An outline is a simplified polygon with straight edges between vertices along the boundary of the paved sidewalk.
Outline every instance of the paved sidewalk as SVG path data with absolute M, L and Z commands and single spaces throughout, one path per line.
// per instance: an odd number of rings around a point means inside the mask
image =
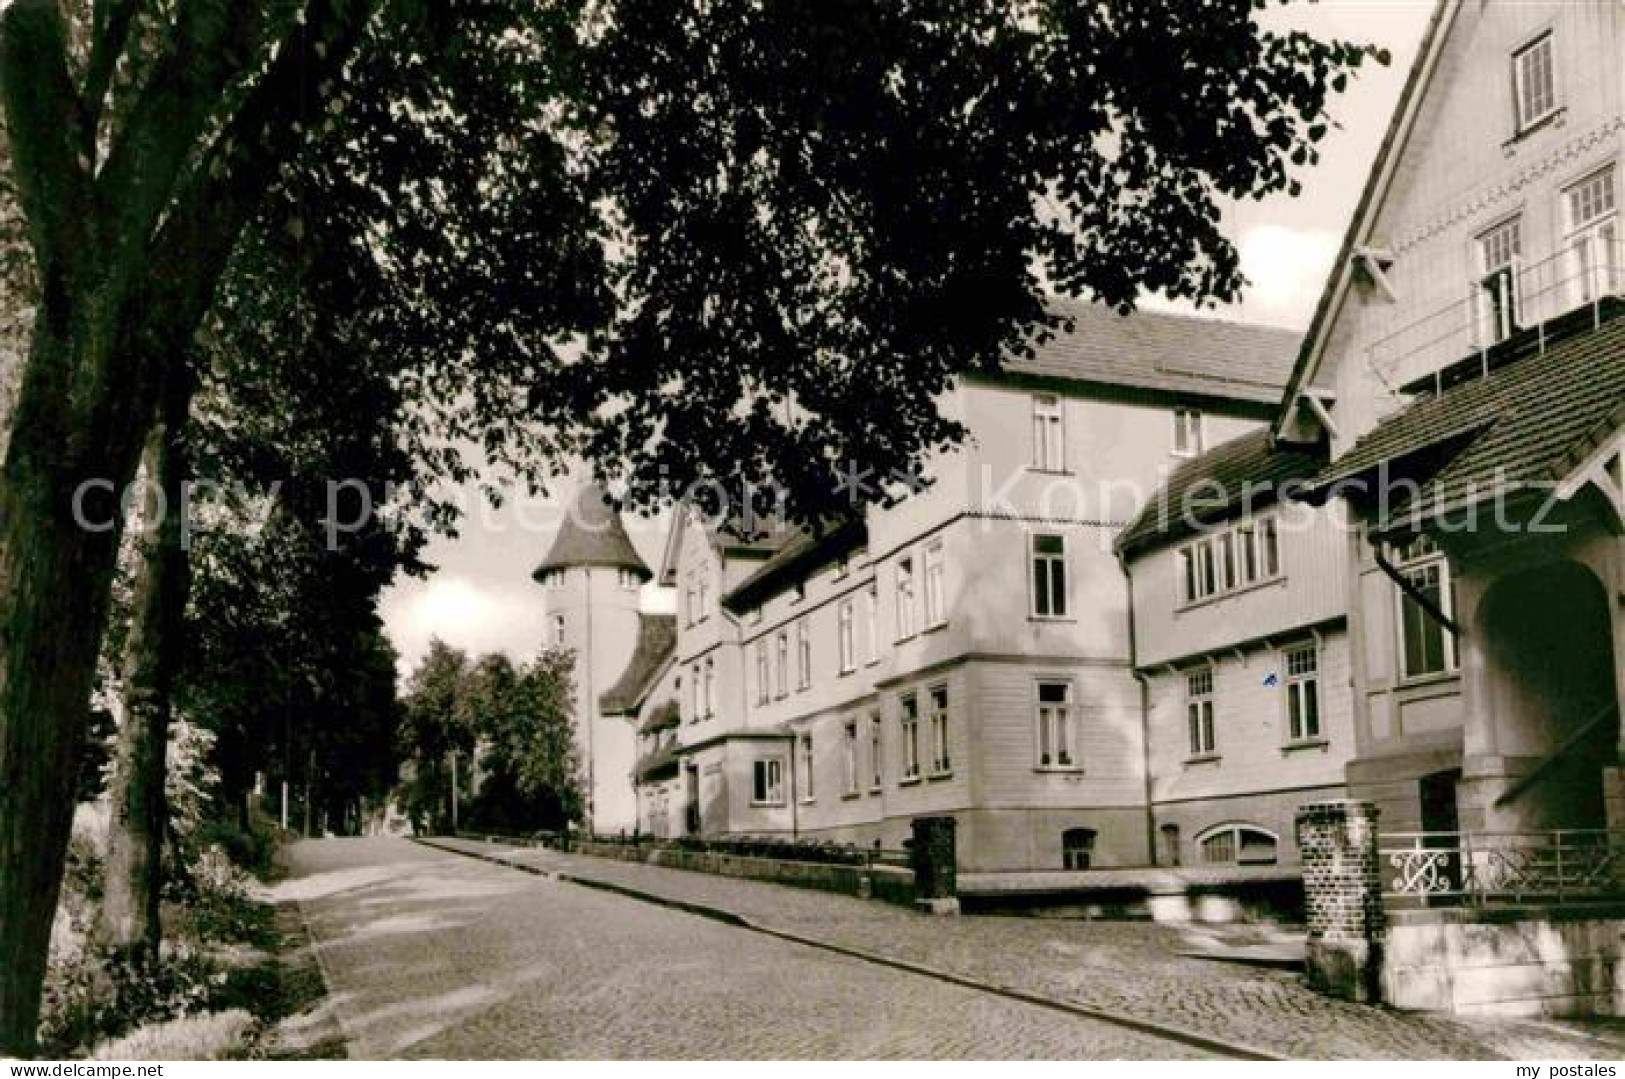
M 1625 1025 L 1607 1021 L 1594 1026 L 1540 1021 L 1460 1019 L 1337 1002 L 1309 990 L 1296 973 L 1219 963 L 1179 954 L 1199 949 L 1214 936 L 1210 931 L 1145 923 L 979 916 L 932 918 L 883 903 L 789 887 L 600 858 L 469 841 L 434 840 L 440 844 L 583 881 L 606 885 L 744 920 L 752 924 L 880 958 L 929 967 L 960 977 L 1154 1023 L 1163 1023 L 1290 1058 L 1399 1059 L 1545 1059 L 1610 1060 L 1625 1057 Z

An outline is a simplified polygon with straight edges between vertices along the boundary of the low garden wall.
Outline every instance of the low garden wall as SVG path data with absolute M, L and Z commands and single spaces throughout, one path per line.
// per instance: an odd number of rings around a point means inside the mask
M 914 875 L 911 870 L 895 866 L 839 864 L 799 861 L 782 858 L 758 857 L 711 851 L 684 850 L 672 847 L 623 843 L 580 841 L 575 850 L 583 854 L 744 879 L 757 880 L 867 898 L 874 898 L 902 905 L 913 905 L 915 898 Z

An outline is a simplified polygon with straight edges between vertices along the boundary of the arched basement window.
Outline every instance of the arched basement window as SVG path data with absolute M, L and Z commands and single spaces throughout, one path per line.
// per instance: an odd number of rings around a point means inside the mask
M 1252 825 L 1230 823 L 1213 828 L 1199 836 L 1197 842 L 1204 863 L 1216 865 L 1272 865 L 1278 862 L 1278 839 L 1273 834 Z
M 1062 839 L 1063 867 L 1068 870 L 1083 870 L 1091 867 L 1092 857 L 1096 836 L 1094 829 L 1080 827 L 1068 829 L 1063 832 Z

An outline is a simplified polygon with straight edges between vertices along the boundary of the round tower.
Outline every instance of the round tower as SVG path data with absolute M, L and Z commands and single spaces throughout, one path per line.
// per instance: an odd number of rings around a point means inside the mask
M 576 655 L 574 723 L 583 782 L 587 827 L 598 833 L 632 832 L 637 822 L 632 775 L 636 735 L 627 719 L 602 716 L 598 696 L 613 684 L 629 662 L 639 635 L 640 588 L 653 575 L 628 538 L 623 522 L 598 485 L 589 481 L 579 488 L 533 578 L 543 587 L 543 645 L 571 649 Z

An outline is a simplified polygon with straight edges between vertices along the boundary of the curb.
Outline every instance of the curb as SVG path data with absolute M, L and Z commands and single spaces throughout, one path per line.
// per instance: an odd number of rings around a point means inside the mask
M 1258 1061 L 1284 1061 L 1292 1059 L 1243 1043 L 1233 1042 L 1174 1025 L 1164 1024 L 976 979 L 941 969 L 764 925 L 734 911 L 677 899 L 623 885 L 530 866 L 475 851 L 446 846 L 432 840 L 411 837 L 411 841 L 427 847 L 539 876 L 616 894 L 849 958 L 1078 1017 L 1104 1022 L 1236 1059 Z

